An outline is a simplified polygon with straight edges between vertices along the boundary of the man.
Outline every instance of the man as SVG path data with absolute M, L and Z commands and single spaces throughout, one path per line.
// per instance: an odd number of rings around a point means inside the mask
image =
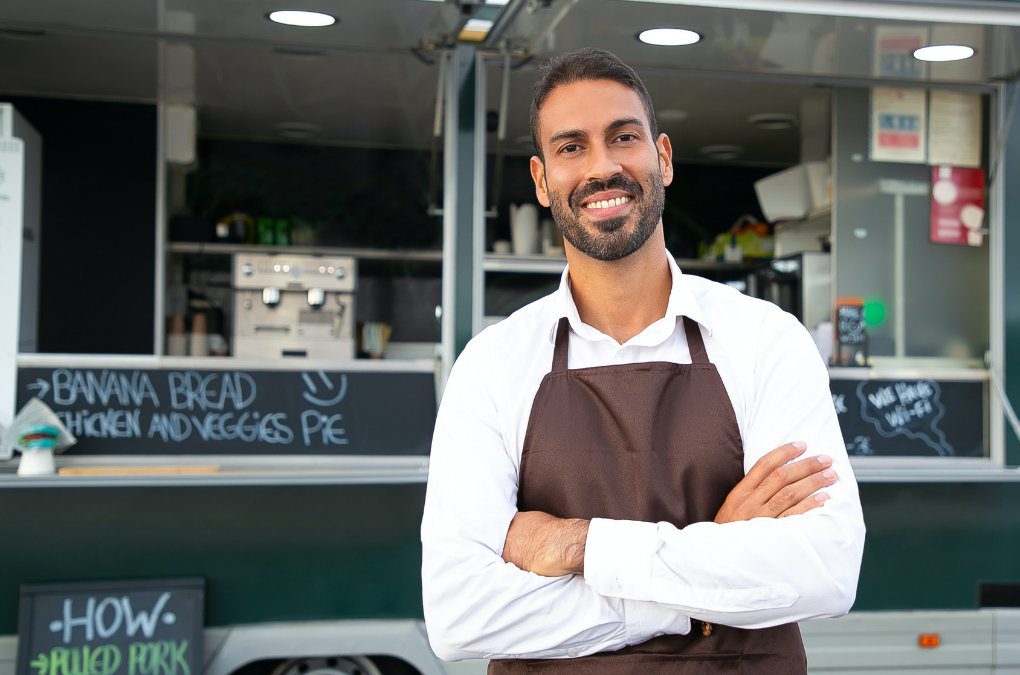
M 473 338 L 453 368 L 438 415 L 422 530 L 425 619 L 432 647 L 444 659 L 491 658 L 490 672 L 617 673 L 807 672 L 797 620 L 845 614 L 854 600 L 865 532 L 857 492 L 831 400 L 825 368 L 805 327 L 775 306 L 682 272 L 665 249 L 661 218 L 665 188 L 673 179 L 670 140 L 657 132 L 650 97 L 635 72 L 610 53 L 588 48 L 552 60 L 536 86 L 531 113 L 536 152 L 530 163 L 538 200 L 550 208 L 564 236 L 568 267 L 557 292 L 530 305 Z

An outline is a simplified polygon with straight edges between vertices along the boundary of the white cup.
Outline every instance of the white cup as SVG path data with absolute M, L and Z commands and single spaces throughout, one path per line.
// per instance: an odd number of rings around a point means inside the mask
M 516 208 L 513 214 L 511 224 L 513 248 L 513 253 L 517 255 L 528 255 L 538 253 L 541 242 L 539 228 L 537 207 L 531 204 L 524 204 Z
M 26 476 L 51 475 L 55 473 L 55 464 L 53 452 L 49 449 L 38 449 L 24 451 L 21 456 L 17 471 L 17 475 Z

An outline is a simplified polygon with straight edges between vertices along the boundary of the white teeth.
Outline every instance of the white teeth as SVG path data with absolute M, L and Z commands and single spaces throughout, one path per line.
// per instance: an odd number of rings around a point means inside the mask
M 631 200 L 630 197 L 624 196 L 626 197 L 619 197 L 608 200 L 603 200 L 592 202 L 586 205 L 587 208 L 594 209 L 603 209 L 621 205 Z

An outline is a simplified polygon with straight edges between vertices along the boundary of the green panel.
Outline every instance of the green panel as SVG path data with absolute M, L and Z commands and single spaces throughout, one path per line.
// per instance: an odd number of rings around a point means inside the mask
M 859 486 L 868 529 L 856 610 L 946 609 L 969 609 L 978 607 L 979 584 L 983 582 L 1020 582 L 1020 561 L 1016 558 L 1020 545 L 1020 483 L 955 484 L 925 483 L 903 484 L 871 483 Z
M 197 576 L 207 579 L 207 626 L 273 621 L 362 618 L 421 618 L 419 527 L 425 490 L 423 485 L 384 486 L 193 487 L 0 490 L 0 510 L 7 514 L 0 551 L 0 635 L 16 633 L 18 588 L 21 583 L 83 580 Z M 1020 582 L 1020 483 L 983 484 L 861 484 L 868 534 L 856 610 L 976 608 L 980 582 Z
M 424 484 L 375 486 L 89 488 L 0 489 L 0 512 L 6 514 L 0 542 L 0 635 L 16 633 L 18 587 L 23 583 L 63 581 L 197 576 L 207 579 L 207 626 L 280 620 L 421 617 L 419 532 L 424 496 Z

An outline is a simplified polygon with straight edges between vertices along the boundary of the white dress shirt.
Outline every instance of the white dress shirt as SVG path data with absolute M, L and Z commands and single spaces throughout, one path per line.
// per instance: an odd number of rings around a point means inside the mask
M 580 320 L 565 271 L 558 291 L 529 305 L 472 338 L 452 369 L 437 416 L 422 529 L 424 614 L 430 642 L 437 655 L 446 660 L 473 658 L 562 658 L 618 649 L 659 635 L 688 633 L 691 618 L 742 628 L 756 628 L 847 613 L 855 597 L 865 531 L 856 485 L 831 399 L 827 371 L 807 330 L 792 316 L 767 302 L 745 296 L 727 286 L 682 273 L 669 255 L 672 283 L 666 314 L 623 345 Z M 808 444 L 804 457 L 828 454 L 840 480 L 825 490 L 831 499 L 809 513 L 780 519 L 765 518 L 722 524 L 704 522 L 678 529 L 671 524 L 593 519 L 588 530 L 584 576 L 544 577 L 521 570 L 500 558 L 508 528 L 516 510 L 520 459 L 532 403 L 543 376 L 551 370 L 556 322 L 564 315 L 570 320 L 569 369 L 654 361 L 691 362 L 681 315 L 701 324 L 709 360 L 716 365 L 732 404 L 743 443 L 745 472 L 768 451 L 797 439 Z

